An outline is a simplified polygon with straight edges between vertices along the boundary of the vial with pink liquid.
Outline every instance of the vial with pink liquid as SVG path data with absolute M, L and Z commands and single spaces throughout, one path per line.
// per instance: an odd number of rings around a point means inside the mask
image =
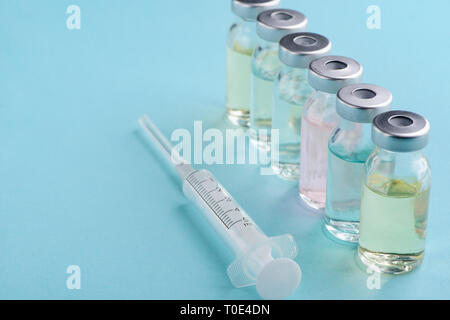
M 327 172 L 328 140 L 339 119 L 336 110 L 336 94 L 342 87 L 361 82 L 363 69 L 359 63 L 351 58 L 339 56 L 327 56 L 315 60 L 310 64 L 308 78 L 309 84 L 315 89 L 305 104 L 302 114 L 300 164 L 299 193 L 304 202 L 309 206 L 315 209 L 324 209 L 326 202 L 326 186 Z

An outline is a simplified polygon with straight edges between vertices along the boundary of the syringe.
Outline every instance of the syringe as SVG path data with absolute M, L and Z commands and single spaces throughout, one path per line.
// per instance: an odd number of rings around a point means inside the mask
M 244 211 L 236 203 L 230 195 L 208 170 L 196 170 L 181 157 L 171 144 L 145 114 L 137 121 L 159 148 L 162 153 L 174 166 L 182 182 L 183 193 L 198 207 L 214 229 L 228 245 L 237 258 L 228 266 L 227 273 L 234 287 L 242 287 L 255 285 L 260 296 L 265 299 L 283 299 L 290 295 L 299 285 L 301 278 L 301 271 L 299 265 L 293 260 L 297 254 L 297 247 L 294 238 L 289 234 L 273 237 L 267 237 Z

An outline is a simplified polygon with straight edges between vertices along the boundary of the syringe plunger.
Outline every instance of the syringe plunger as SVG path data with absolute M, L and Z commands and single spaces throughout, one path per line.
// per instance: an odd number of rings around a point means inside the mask
M 270 238 L 265 235 L 250 218 L 236 203 L 227 191 L 220 185 L 212 174 L 206 170 L 196 170 L 188 163 L 181 158 L 177 151 L 173 149 L 170 143 L 152 122 L 144 115 L 139 120 L 140 124 L 159 148 L 164 155 L 175 167 L 182 180 L 184 193 L 201 211 L 210 224 L 234 252 L 237 258 L 228 266 L 227 273 L 233 285 L 239 287 L 255 285 L 260 296 L 266 299 L 283 299 L 292 293 L 300 283 L 301 277 L 301 270 L 297 263 L 293 260 L 297 254 L 296 244 L 292 236 L 288 234 Z

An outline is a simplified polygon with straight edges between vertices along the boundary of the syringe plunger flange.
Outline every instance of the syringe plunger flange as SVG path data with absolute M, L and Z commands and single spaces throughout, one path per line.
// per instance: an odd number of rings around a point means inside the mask
M 242 287 L 255 285 L 260 296 L 265 299 L 283 299 L 290 295 L 298 286 L 301 280 L 301 270 L 298 264 L 293 260 L 297 255 L 297 247 L 295 241 L 290 234 L 273 237 L 255 246 L 230 264 L 227 270 L 230 280 L 235 287 Z
M 254 285 L 262 298 L 267 299 L 281 299 L 290 295 L 297 287 L 301 279 L 301 270 L 297 263 L 292 260 L 297 254 L 296 243 L 291 235 L 285 235 L 269 238 L 263 234 L 214 177 L 208 170 L 194 170 L 189 163 L 185 162 L 167 139 L 151 121 L 146 115 L 139 119 L 140 124 L 167 159 L 176 169 L 182 181 L 184 194 L 195 203 L 213 227 L 239 256 L 227 269 L 228 276 L 235 287 L 241 287 Z

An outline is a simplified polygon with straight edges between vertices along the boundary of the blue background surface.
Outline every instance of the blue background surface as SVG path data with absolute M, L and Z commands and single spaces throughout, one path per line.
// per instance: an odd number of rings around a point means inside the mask
M 204 120 L 204 127 L 220 126 L 223 121 L 225 86 L 225 37 L 233 18 L 227 1 L 198 0 L 194 1 L 132 0 L 14 1 L 0 0 L 0 298 L 125 299 L 249 299 L 258 298 L 254 288 L 235 289 L 224 272 L 233 258 L 184 197 L 161 160 L 139 130 L 136 119 L 146 112 L 167 136 L 177 127 L 192 130 L 194 120 Z M 450 298 L 450 214 L 448 182 L 450 178 L 449 154 L 450 102 L 449 26 L 450 2 L 446 0 L 422 1 L 333 0 L 307 1 L 284 0 L 284 6 L 302 11 L 310 18 L 309 31 L 323 33 L 333 41 L 333 54 L 348 55 L 360 61 L 365 68 L 365 81 L 385 86 L 394 93 L 394 107 L 416 111 L 426 116 L 432 125 L 431 141 L 426 150 L 434 173 L 425 261 L 414 273 L 396 277 L 383 277 L 380 291 L 366 288 L 367 272 L 356 263 L 355 248 L 330 241 L 321 230 L 321 217 L 298 205 L 297 184 L 284 181 L 275 176 L 261 176 L 255 165 L 216 165 L 207 166 L 268 235 L 292 233 L 300 246 L 298 260 L 303 272 L 303 281 L 292 299 L 375 299 Z M 382 15 L 382 30 L 368 30 L 366 8 L 372 4 L 380 5 Z M 81 271 L 81 290 L 67 290 L 66 285 L 66 267 L 79 264 Z M 71 3 L 81 7 L 81 30 L 68 30 L 66 9 Z

